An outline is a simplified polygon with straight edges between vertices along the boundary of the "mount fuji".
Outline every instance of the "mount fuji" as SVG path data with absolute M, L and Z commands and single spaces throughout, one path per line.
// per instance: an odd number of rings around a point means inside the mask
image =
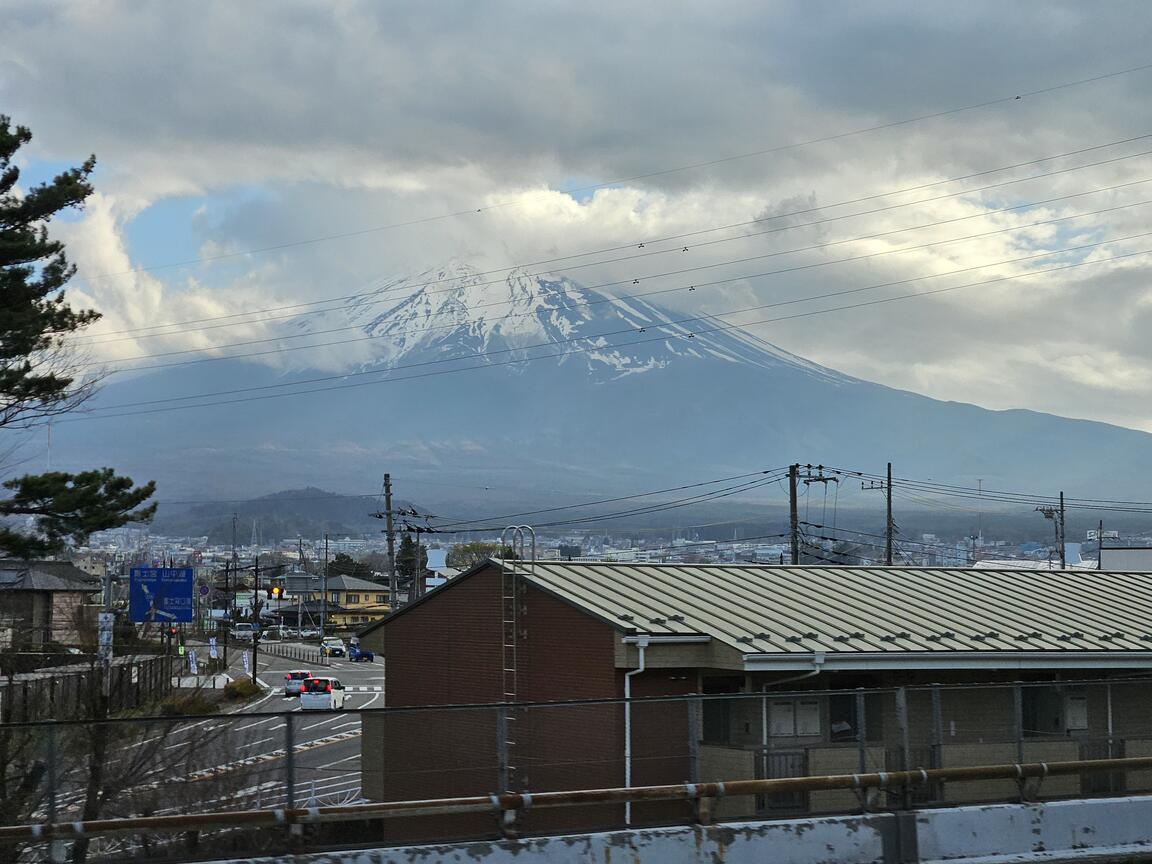
M 156 371 L 107 385 L 92 404 L 94 415 L 58 427 L 56 450 L 67 467 L 109 464 L 138 479 L 157 478 L 162 496 L 254 495 L 298 485 L 362 492 L 375 487 L 386 470 L 412 487 L 434 487 L 628 491 L 746 472 L 800 461 L 877 471 L 890 460 L 902 475 L 997 488 L 1135 496 L 1152 466 L 1152 435 L 1120 427 L 1023 410 L 993 411 L 967 404 L 941 401 L 854 378 L 793 355 L 720 319 L 678 315 L 642 299 L 611 296 L 566 279 L 515 272 L 496 280 L 460 263 L 411 277 L 387 281 L 338 308 L 290 319 L 280 333 L 282 347 L 323 346 L 282 352 L 275 367 L 254 359 L 229 359 Z M 112 414 L 170 407 L 174 396 L 217 393 L 227 404 L 99 419 L 102 411 Z

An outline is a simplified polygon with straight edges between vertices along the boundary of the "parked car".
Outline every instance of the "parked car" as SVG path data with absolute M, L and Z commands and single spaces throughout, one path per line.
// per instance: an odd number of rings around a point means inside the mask
M 300 706 L 302 710 L 338 710 L 344 708 L 345 698 L 345 687 L 338 679 L 311 677 L 303 680 L 300 696 Z
M 346 654 L 345 645 L 339 637 L 327 637 L 322 641 L 321 648 L 321 653 L 327 656 L 342 657 Z
M 373 651 L 361 648 L 359 645 L 351 645 L 348 650 L 348 656 L 351 662 L 374 662 L 375 656 Z
M 285 676 L 285 696 L 299 696 L 302 690 L 304 681 L 312 677 L 311 671 L 307 670 L 289 670 Z
M 320 636 L 320 630 L 309 628 L 305 628 L 298 631 L 294 634 L 296 638 L 305 640 L 314 639 Z

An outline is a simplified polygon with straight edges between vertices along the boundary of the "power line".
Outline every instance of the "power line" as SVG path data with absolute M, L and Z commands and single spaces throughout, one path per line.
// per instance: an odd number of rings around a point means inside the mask
M 221 321 L 247 316 L 333 303 L 342 304 L 330 308 L 228 323 L 207 327 L 195 328 L 199 331 L 295 318 L 329 312 L 347 308 L 351 301 L 367 297 L 380 297 L 382 288 L 320 300 L 237 313 L 141 327 L 84 336 L 94 341 L 84 344 L 105 344 L 132 339 L 154 338 L 174 334 L 170 332 L 160 333 L 141 332 L 164 327 L 186 327 L 191 324 Z M 970 175 L 849 200 L 816 207 L 810 207 L 747 221 L 627 244 L 566 256 L 478 272 L 474 276 L 483 276 L 498 273 L 510 273 L 514 271 L 577 258 L 637 248 L 644 248 L 648 245 L 682 240 L 708 233 L 753 225 L 783 218 L 792 217 L 921 189 L 1009 169 L 999 168 Z M 842 215 L 822 218 L 802 223 L 777 227 L 760 232 L 742 234 L 734 237 L 696 243 L 691 249 L 808 227 L 930 203 L 1053 176 L 1069 173 L 1149 155 L 1152 151 L 1141 152 L 1040 173 L 909 202 L 905 202 Z M 550 268 L 548 272 L 553 273 L 644 257 L 681 252 L 682 250 L 670 249 L 658 250 L 604 261 L 590 262 L 567 268 Z M 406 283 L 397 292 L 440 285 L 446 280 L 437 279 L 424 282 Z M 1148 135 L 1087 149 L 1099 149 L 1152 136 Z M 480 287 L 504 282 L 504 277 L 474 284 Z M 1020 208 L 1013 207 L 976 214 L 972 218 Z M 373 302 L 380 303 L 405 295 L 398 293 L 394 295 L 386 295 Z M 1133 184 L 1120 184 L 1116 187 L 1108 187 L 1079 194 L 1091 194 Z M 1059 158 L 1053 156 L 1020 164 L 1027 165 Z M 1063 198 L 1055 198 L 1023 206 L 1037 206 Z M 129 334 L 118 338 L 102 338 Z M 1087 152 L 1083 150 L 1070 153 Z
M 1089 192 L 920 225 L 737 259 L 729 259 L 715 263 L 588 286 L 586 291 L 695 272 L 881 238 L 970 219 L 982 218 L 1011 210 L 1023 209 L 1083 195 L 1152 182 L 1152 178 L 1141 180 Z M 1152 204 L 1151 199 L 1106 208 L 920 244 L 790 267 L 755 274 L 756 278 L 795 272 L 898 254 L 1024 230 Z M 128 366 L 113 370 L 112 374 L 127 371 L 140 371 L 314 349 L 364 341 L 372 341 L 458 327 L 455 322 L 446 324 L 397 329 L 381 335 L 370 334 L 354 338 L 243 353 L 139 366 Z M 79 365 L 84 366 L 104 366 L 108 362 L 135 362 L 139 360 L 200 353 L 354 330 L 363 332 L 363 325 L 348 325 L 307 333 L 291 334 L 197 348 L 184 349 Z M 678 286 L 628 294 L 605 296 L 599 299 L 560 304 L 555 309 L 572 309 L 627 300 L 633 300 L 698 288 L 712 287 L 718 283 L 710 282 L 698 285 Z M 510 305 L 514 302 L 501 300 L 473 305 L 472 310 L 496 306 Z M 533 317 L 536 311 L 507 315 L 505 319 Z
M 1142 232 L 1137 234 L 1043 252 L 1017 258 L 868 286 L 759 305 L 708 315 L 701 315 L 597 334 L 543 342 L 527 346 L 519 346 L 393 366 L 388 370 L 365 370 L 278 384 L 261 385 L 202 394 L 169 397 L 138 402 L 121 403 L 94 410 L 99 412 L 146 405 L 167 404 L 205 398 L 258 392 L 317 383 L 344 380 L 358 376 L 382 374 L 386 371 L 415 368 L 531 350 L 538 348 L 595 340 L 602 340 L 606 337 L 628 333 L 679 327 L 694 322 L 713 320 L 717 317 L 740 314 L 820 299 L 846 296 L 885 287 L 897 286 L 999 266 L 1082 250 L 1149 236 L 1152 232 Z M 783 320 L 787 320 L 917 297 L 922 297 L 986 284 L 990 284 L 1113 261 L 1148 253 L 1148 249 L 1143 251 L 1084 261 L 981 281 L 828 309 L 819 310 L 739 325 L 725 325 L 718 327 L 700 329 L 684 334 L 689 338 L 714 332 Z M 667 336 L 621 343 L 611 347 L 621 347 L 653 341 L 663 341 Z M 700 284 L 711 285 L 724 283 L 753 277 L 746 276 Z M 517 359 L 509 362 L 526 362 L 559 354 Z M 486 364 L 482 366 L 464 368 L 487 368 L 503 364 Z M 441 375 L 463 370 L 440 370 Z M 297 394 L 310 391 L 291 391 Z M 86 416 L 98 416 L 92 412 Z
M 694 483 L 627 495 L 573 504 L 487 517 L 482 520 L 464 520 L 446 523 L 437 527 L 441 530 L 451 529 L 458 525 L 474 523 L 480 521 L 490 521 L 516 519 L 521 519 L 542 514 L 624 501 L 661 494 L 683 491 L 760 476 L 779 473 L 784 469 L 772 468 Z M 475 529 L 459 529 L 462 531 Z
M 766 478 L 760 478 L 720 489 L 685 498 L 612 513 L 548 522 L 539 522 L 532 524 L 535 529 L 555 527 L 579 524 L 600 523 L 633 516 L 644 515 L 704 503 L 738 494 L 775 482 L 779 476 L 773 476 Z M 499 523 L 446 530 L 438 528 L 434 530 L 439 533 L 456 533 L 492 531 L 502 527 Z
M 396 366 L 389 370 L 368 370 L 274 385 L 263 385 L 256 387 L 132 403 L 123 403 L 90 411 L 82 416 L 62 419 L 57 423 L 78 422 L 82 420 L 144 415 L 191 408 L 199 408 L 353 388 L 519 364 L 582 353 L 593 349 L 579 348 L 566 351 L 450 369 L 435 370 L 404 376 L 398 376 L 372 381 L 364 381 L 272 394 L 249 396 L 239 399 L 221 400 L 128 412 L 106 413 L 121 408 L 197 399 L 213 399 L 218 396 L 335 381 L 363 375 L 382 375 L 397 369 L 418 367 L 479 358 L 542 347 L 603 338 L 607 333 L 595 336 L 579 337 L 514 348 L 475 353 L 458 357 Z M 618 343 L 610 347 L 617 348 L 666 341 L 670 338 L 694 338 L 701 335 L 809 317 L 911 299 L 915 299 L 972 287 L 988 285 L 1088 266 L 1108 263 L 1152 253 L 1152 248 L 1112 256 L 932 290 L 902 295 L 738 324 L 727 324 Z M 944 273 L 796 299 L 708 315 L 650 325 L 654 329 L 680 326 L 686 321 L 713 321 L 719 317 L 814 300 L 849 295 L 881 287 L 910 283 L 951 273 Z M 1142 236 L 1133 236 L 1025 257 L 1042 257 Z M 639 328 L 640 333 L 649 328 Z
M 1152 69 L 1152 64 L 1142 64 L 1124 69 L 993 99 L 853 130 L 727 156 L 580 186 L 557 190 L 561 194 L 576 195 L 625 183 L 699 169 L 797 149 L 815 144 L 832 142 L 865 134 L 1012 102 Z M 522 198 L 353 231 L 337 233 L 268 246 L 169 263 L 97 275 L 92 279 L 103 279 L 138 273 L 198 264 L 296 247 L 475 214 L 522 204 Z

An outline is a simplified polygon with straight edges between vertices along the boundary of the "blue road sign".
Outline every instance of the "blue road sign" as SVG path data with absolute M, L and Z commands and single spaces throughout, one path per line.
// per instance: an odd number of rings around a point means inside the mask
M 193 621 L 193 601 L 194 581 L 192 568 L 132 568 L 130 575 L 129 607 L 132 622 L 154 622 L 163 624 Z

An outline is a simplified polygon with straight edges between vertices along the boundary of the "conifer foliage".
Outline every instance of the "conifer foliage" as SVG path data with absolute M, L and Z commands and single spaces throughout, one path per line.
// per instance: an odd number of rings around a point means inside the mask
M 95 166 L 94 156 L 48 181 L 22 191 L 18 185 L 21 171 L 15 159 L 18 150 L 33 137 L 26 127 L 12 125 L 9 117 L 0 114 L 0 430 L 28 429 L 74 409 L 92 394 L 99 379 L 88 373 L 67 338 L 100 318 L 98 311 L 72 309 L 63 290 L 76 271 L 66 256 L 63 243 L 48 236 L 50 219 L 63 211 L 81 207 L 93 190 L 89 178 Z M 154 490 L 153 482 L 140 487 L 108 468 L 77 473 L 55 472 L 6 479 L 2 485 L 8 493 L 0 502 L 0 517 L 33 517 L 34 531 L 22 531 L 9 520 L 0 521 L 0 554 L 25 557 L 53 552 L 68 540 L 82 541 L 89 533 L 151 518 L 156 505 L 143 506 Z

